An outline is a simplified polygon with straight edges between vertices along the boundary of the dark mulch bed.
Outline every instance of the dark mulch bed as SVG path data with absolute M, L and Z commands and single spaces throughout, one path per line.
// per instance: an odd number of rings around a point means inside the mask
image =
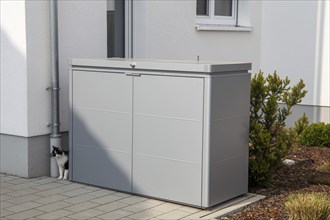
M 266 198 L 260 201 L 250 205 L 222 219 L 244 219 L 253 220 L 288 219 L 288 215 L 284 208 L 284 204 L 288 195 L 294 193 L 317 192 L 324 192 L 330 195 L 330 172 L 319 171 L 319 167 L 323 165 L 325 162 L 330 160 L 330 148 L 308 147 L 299 147 L 291 154 L 286 158 L 298 161 L 295 165 L 281 167 L 276 173 L 273 185 L 267 188 L 256 188 L 250 189 L 250 192 L 267 196 Z

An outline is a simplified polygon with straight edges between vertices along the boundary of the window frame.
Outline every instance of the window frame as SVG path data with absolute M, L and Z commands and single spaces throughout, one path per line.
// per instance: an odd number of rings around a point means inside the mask
M 237 26 L 237 22 L 238 4 L 238 0 L 232 0 L 232 15 L 230 16 L 219 16 L 215 15 L 215 0 L 208 0 L 208 15 L 197 15 L 197 12 L 196 15 L 196 24 L 199 25 L 213 25 L 232 26 Z M 197 3 L 196 6 L 197 8 Z

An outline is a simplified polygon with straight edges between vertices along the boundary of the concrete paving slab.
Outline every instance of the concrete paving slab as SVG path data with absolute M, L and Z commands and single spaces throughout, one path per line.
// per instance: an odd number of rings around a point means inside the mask
M 106 213 L 97 217 L 105 220 L 112 219 L 121 219 L 128 216 L 132 215 L 134 213 L 125 210 L 119 209 L 111 212 Z
M 44 212 L 34 209 L 31 209 L 29 210 L 17 213 L 12 215 L 6 216 L 6 218 L 14 220 L 23 220 L 32 218 L 44 214 Z
M 60 210 L 66 207 L 68 207 L 72 205 L 71 203 L 68 203 L 64 201 L 58 201 L 47 205 L 43 205 L 36 208 L 37 209 L 41 211 L 48 212 L 52 212 L 58 210 Z
M 95 208 L 93 207 L 99 206 L 99 204 L 88 201 L 86 201 L 84 202 L 70 206 L 63 208 L 66 210 L 74 212 L 78 212 L 90 209 L 91 208 Z
M 87 210 L 73 214 L 74 215 L 71 215 L 67 216 L 73 219 L 90 219 L 94 217 L 96 217 L 100 215 L 104 214 L 104 212 L 98 210 L 92 209 L 87 209 Z
M 117 202 L 113 202 L 105 204 L 95 207 L 96 210 L 104 211 L 105 212 L 109 212 L 120 209 L 124 207 L 130 206 L 128 204 L 120 202 L 121 201 L 115 201 Z
M 78 204 L 83 202 L 90 201 L 99 197 L 91 194 L 87 194 L 85 195 L 81 195 L 73 197 L 71 197 L 65 200 L 66 202 L 74 204 Z
M 54 211 L 48 212 L 45 214 L 38 216 L 38 219 L 42 220 L 55 219 L 62 219 L 67 217 L 67 216 L 72 214 L 73 212 L 68 211 L 63 209 L 58 209 L 60 210 L 56 210 Z

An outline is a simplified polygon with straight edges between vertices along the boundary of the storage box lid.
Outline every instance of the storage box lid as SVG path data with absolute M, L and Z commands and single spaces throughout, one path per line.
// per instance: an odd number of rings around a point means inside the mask
M 209 73 L 215 73 L 233 71 L 246 71 L 251 70 L 252 63 L 238 62 L 214 62 L 192 61 L 184 61 L 162 60 L 141 60 L 131 59 L 111 58 L 106 59 L 71 59 L 69 64 L 73 67 L 82 67 L 105 68 L 125 69 L 136 70 L 147 70 L 170 71 L 188 72 Z

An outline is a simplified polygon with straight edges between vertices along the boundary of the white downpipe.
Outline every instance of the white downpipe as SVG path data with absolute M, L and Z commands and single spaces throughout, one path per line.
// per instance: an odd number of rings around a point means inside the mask
M 59 64 L 58 57 L 58 21 L 57 4 L 57 0 L 50 0 L 50 25 L 51 47 L 51 89 L 52 93 L 51 97 L 51 119 L 52 119 L 51 123 L 50 146 L 50 153 L 52 150 L 52 146 L 61 146 L 60 122 L 59 111 L 59 73 L 58 62 Z M 55 158 L 50 158 L 50 177 L 58 177 L 58 167 Z

